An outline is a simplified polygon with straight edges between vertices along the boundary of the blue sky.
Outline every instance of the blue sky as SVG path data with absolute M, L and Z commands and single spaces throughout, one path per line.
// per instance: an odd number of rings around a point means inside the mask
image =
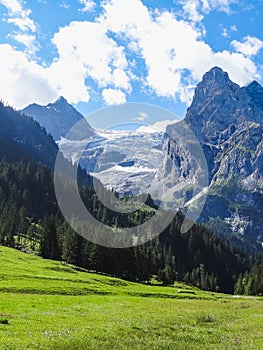
M 216 65 L 228 72 L 231 79 L 243 87 L 254 79 L 263 84 L 263 33 L 262 29 L 263 11 L 263 1 L 215 0 L 166 0 L 162 1 L 148 0 L 106 0 L 102 1 L 84 0 L 0 0 L 0 98 L 18 109 L 23 108 L 33 102 L 45 105 L 62 95 L 86 116 L 106 106 L 117 106 L 126 102 L 146 103 L 156 105 L 182 118 L 193 96 L 194 88 L 205 72 Z M 151 119 L 151 122 L 167 118 L 165 113 Z M 96 126 L 101 126 L 94 117 L 92 123 Z

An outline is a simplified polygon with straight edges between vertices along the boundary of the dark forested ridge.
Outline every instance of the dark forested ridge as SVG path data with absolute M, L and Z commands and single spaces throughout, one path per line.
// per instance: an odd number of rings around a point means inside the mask
M 233 292 L 236 282 L 236 291 L 242 292 L 242 286 L 247 282 L 242 280 L 250 274 L 260 273 L 260 256 L 255 254 L 250 255 L 242 248 L 237 248 L 232 242 L 218 238 L 210 231 L 200 224 L 195 224 L 190 231 L 184 234 L 180 232 L 183 215 L 179 212 L 167 229 L 157 238 L 145 244 L 136 247 L 124 249 L 115 249 L 98 246 L 86 240 L 74 232 L 65 221 L 60 213 L 55 196 L 52 166 L 57 150 L 56 145 L 50 136 L 32 119 L 22 116 L 9 107 L 4 107 L 1 103 L 0 108 L 0 118 L 1 122 L 0 139 L 0 244 L 36 253 L 45 258 L 63 260 L 94 271 L 101 272 L 131 280 L 146 282 L 151 280 L 152 276 L 156 276 L 164 284 L 170 284 L 178 279 L 207 290 Z M 82 181 L 82 185 L 79 186 L 82 199 L 92 215 L 101 221 L 115 227 L 127 227 L 140 224 L 148 219 L 156 210 L 148 197 L 150 206 L 146 205 L 139 211 L 129 214 L 122 214 L 113 212 L 103 206 L 91 186 L 83 185 L 86 181 Z M 261 287 L 257 285 L 256 293 L 262 292 Z M 81 178 L 85 179 L 85 174 L 80 169 Z M 66 178 L 64 186 L 68 186 Z
M 51 136 L 47 134 L 46 130 L 43 128 L 35 121 L 31 118 L 23 115 L 13 109 L 13 108 L 6 106 L 0 101 L 0 156 L 12 161 L 18 161 L 22 159 L 29 159 L 40 162 L 53 168 L 57 156 L 58 148 Z

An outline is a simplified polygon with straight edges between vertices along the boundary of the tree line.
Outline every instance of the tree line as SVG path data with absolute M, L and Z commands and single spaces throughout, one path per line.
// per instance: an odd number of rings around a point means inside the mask
M 262 267 L 262 260 L 259 254 L 250 254 L 242 247 L 238 247 L 231 241 L 226 239 L 222 240 L 202 225 L 197 223 L 187 233 L 181 233 L 180 228 L 184 218 L 183 214 L 179 212 L 169 226 L 157 237 L 151 241 L 141 245 L 124 249 L 108 248 L 97 245 L 88 241 L 73 231 L 64 219 L 59 210 L 56 199 L 53 181 L 53 172 L 46 166 L 31 160 L 15 161 L 11 162 L 3 157 L 0 161 L 0 244 L 36 253 L 45 258 L 65 261 L 92 271 L 100 272 L 134 281 L 149 282 L 153 276 L 166 285 L 171 284 L 176 280 L 185 282 L 205 290 L 218 291 L 230 293 L 260 293 L 262 286 Z M 146 205 L 134 213 L 125 214 L 112 211 L 105 207 L 99 200 L 92 186 L 83 185 L 84 181 L 79 186 L 81 196 L 90 213 L 100 221 L 115 228 L 136 226 L 148 220 L 155 213 L 156 207 L 149 196 Z M 80 178 L 86 177 L 80 169 Z M 247 284 L 258 286 L 248 289 Z M 65 188 L 69 185 L 65 179 Z

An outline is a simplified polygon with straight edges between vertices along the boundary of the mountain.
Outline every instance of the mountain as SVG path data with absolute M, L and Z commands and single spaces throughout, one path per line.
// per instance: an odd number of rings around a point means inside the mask
M 60 97 L 58 100 L 45 106 L 43 106 L 36 104 L 32 104 L 28 106 L 21 111 L 22 113 L 31 117 L 38 122 L 42 126 L 53 136 L 54 140 L 60 140 L 61 137 L 65 137 L 71 128 L 77 123 L 81 121 L 84 117 L 70 104 L 67 101 L 64 97 Z M 94 134 L 93 130 L 89 124 L 89 128 L 87 136 L 91 136 Z
M 166 176 L 173 185 L 181 181 L 183 172 L 192 184 L 196 184 L 196 169 L 191 165 L 197 162 L 197 168 L 200 161 L 193 152 L 187 152 L 186 143 L 182 142 L 183 137 L 180 128 L 190 128 L 194 133 L 202 149 L 207 161 L 208 171 L 207 187 L 205 192 L 207 196 L 205 205 L 200 219 L 223 233 L 229 230 L 243 235 L 254 240 L 263 240 L 263 220 L 262 216 L 263 206 L 263 142 L 262 138 L 263 132 L 263 88 L 255 81 L 245 87 L 241 88 L 230 80 L 227 73 L 215 67 L 205 74 L 201 82 L 197 85 L 192 103 L 188 110 L 184 120 L 176 125 L 169 127 L 169 135 L 166 139 L 164 145 L 166 155 L 160 171 L 160 176 Z M 195 201 L 195 205 L 204 197 L 204 193 Z M 187 197 L 184 201 L 187 205 Z
M 166 202 L 168 206 L 192 208 L 191 218 L 204 222 L 222 233 L 231 232 L 244 235 L 244 239 L 263 240 L 261 213 L 263 209 L 263 139 L 263 87 L 255 81 L 245 87 L 241 87 L 230 80 L 228 74 L 218 67 L 214 67 L 204 75 L 202 81 L 197 85 L 192 103 L 183 121 L 167 127 L 166 133 L 151 133 L 136 131 L 93 130 L 85 120 L 85 128 L 78 128 L 77 133 L 73 133 L 65 138 L 66 133 L 82 116 L 62 98 L 47 106 L 31 105 L 24 110 L 27 115 L 31 111 L 35 118 L 52 133 L 65 157 L 74 163 L 78 161 L 86 170 L 101 180 L 108 189 L 113 189 L 122 194 L 149 192 L 153 198 Z M 204 207 L 199 217 L 203 205 Z
M 147 190 L 155 176 L 164 155 L 162 148 L 164 132 L 153 132 L 153 129 L 143 131 L 107 130 L 96 130 L 92 128 L 84 117 L 71 105 L 61 96 L 55 103 L 44 106 L 33 104 L 22 110 L 22 113 L 30 116 L 37 121 L 53 136 L 64 156 L 74 164 L 77 162 L 90 173 L 102 181 L 107 188 L 115 190 L 121 194 L 140 194 Z

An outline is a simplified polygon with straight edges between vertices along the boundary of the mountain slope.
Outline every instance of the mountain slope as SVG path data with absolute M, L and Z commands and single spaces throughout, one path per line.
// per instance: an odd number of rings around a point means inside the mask
M 95 177 L 99 178 L 106 188 L 113 189 L 121 194 L 128 194 L 132 193 L 136 195 L 148 192 L 151 183 L 163 158 L 164 154 L 162 149 L 163 139 L 163 133 L 146 133 L 133 130 L 96 130 L 96 137 L 86 139 L 79 141 L 62 138 L 58 143 L 60 149 L 67 159 L 71 159 L 74 164 L 77 160 L 81 166 L 91 173 Z
M 118 294 L 143 296 L 145 293 L 149 297 L 160 297 L 175 298 L 180 297 L 177 289 L 172 287 L 152 286 L 127 281 L 105 275 L 90 273 L 86 270 L 73 265 L 50 260 L 44 260 L 43 258 L 23 253 L 14 249 L 0 246 L 0 266 L 5 265 L 5 271 L 1 273 L 0 291 L 23 293 L 67 295 L 84 295 L 96 293 L 103 295 L 118 295 Z M 189 286 L 181 282 L 178 286 L 185 290 L 182 298 L 212 298 L 211 294 Z
M 263 223 L 262 213 L 263 207 L 263 141 L 262 137 L 263 131 L 263 110 L 262 93 L 263 89 L 258 83 L 254 82 L 242 89 L 230 80 L 227 74 L 217 67 L 215 67 L 204 75 L 203 79 L 197 86 L 192 103 L 183 122 L 191 128 L 196 136 L 202 148 L 208 164 L 208 195 L 204 210 L 201 217 L 202 221 L 214 223 L 217 228 L 221 225 L 223 231 L 229 229 L 235 232 L 243 234 L 254 239 L 263 239 L 262 227 Z M 171 138 L 167 138 L 165 144 L 166 152 L 170 158 L 181 160 L 173 163 L 169 175 L 175 183 L 179 180 L 171 174 L 180 172 L 189 167 L 190 181 L 195 182 L 195 174 L 192 174 L 190 163 L 196 161 L 191 153 L 182 159 L 185 146 L 180 141 L 181 135 L 177 132 L 180 124 L 170 127 Z M 161 169 L 167 168 L 167 158 Z
M 41 126 L 43 126 L 53 137 L 56 141 L 65 136 L 73 126 L 84 118 L 72 105 L 67 102 L 65 98 L 61 97 L 58 100 L 45 106 L 41 106 L 37 104 L 32 104 L 23 109 L 21 112 L 31 117 L 35 120 L 39 122 Z M 85 136 L 87 137 L 91 136 L 95 133 L 89 125 L 89 133 Z

